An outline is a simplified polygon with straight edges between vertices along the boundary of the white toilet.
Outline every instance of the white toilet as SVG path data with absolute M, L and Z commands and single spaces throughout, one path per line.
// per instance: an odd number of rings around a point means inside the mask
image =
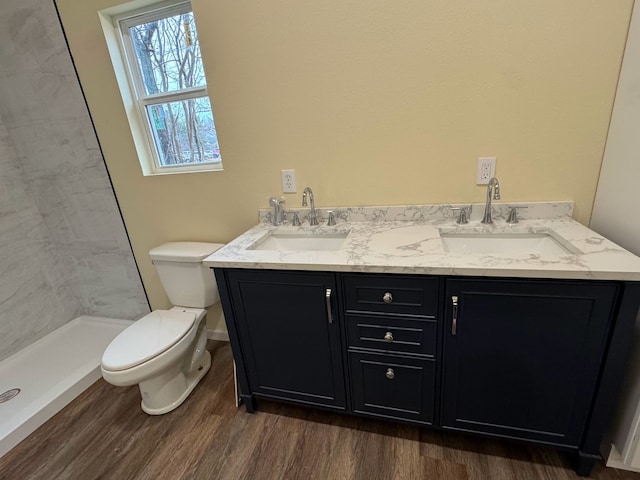
M 104 352 L 101 364 L 103 379 L 116 386 L 127 386 L 138 384 L 142 395 L 141 409 L 151 415 L 160 415 L 171 411 L 181 405 L 209 369 L 211 362 L 210 353 L 205 349 L 207 338 L 205 308 L 220 300 L 213 272 L 202 264 L 202 260 L 223 246 L 222 244 L 191 242 L 171 242 L 152 249 L 149 253 L 165 291 L 174 306 L 169 310 L 156 310 L 135 322 L 116 337 Z

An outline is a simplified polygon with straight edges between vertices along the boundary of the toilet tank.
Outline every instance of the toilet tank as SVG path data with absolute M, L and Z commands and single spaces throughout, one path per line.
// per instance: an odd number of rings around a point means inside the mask
M 186 307 L 205 308 L 219 301 L 219 294 L 213 271 L 202 264 L 203 259 L 223 246 L 225 244 L 193 242 L 169 242 L 154 248 L 150 250 L 149 254 L 157 271 L 163 287 L 173 305 Z

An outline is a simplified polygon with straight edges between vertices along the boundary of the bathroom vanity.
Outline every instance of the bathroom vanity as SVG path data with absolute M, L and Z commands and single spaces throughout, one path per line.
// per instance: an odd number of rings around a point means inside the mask
M 447 206 L 337 210 L 337 226 L 274 227 L 265 220 L 204 261 L 215 271 L 237 369 L 241 397 L 250 413 L 256 409 L 255 398 L 266 398 L 448 430 L 463 431 L 554 446 L 577 454 L 576 471 L 585 476 L 599 457 L 601 443 L 615 399 L 640 302 L 640 259 L 570 219 L 571 204 L 531 204 L 520 224 L 505 225 L 507 211 L 496 204 L 495 225 L 485 226 L 473 219 L 466 225 L 456 225 Z M 447 238 L 463 238 L 462 246 Z

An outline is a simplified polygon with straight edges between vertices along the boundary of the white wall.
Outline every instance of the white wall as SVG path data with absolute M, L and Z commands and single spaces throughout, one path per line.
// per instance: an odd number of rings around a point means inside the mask
M 640 255 L 640 73 L 640 4 L 636 1 L 633 14 L 608 137 L 590 225 L 591 228 L 636 254 Z M 621 454 L 624 464 L 614 464 L 620 467 L 640 468 L 640 452 L 637 445 L 638 440 L 632 438 L 640 424 L 640 322 L 636 323 L 636 337 L 618 410 L 613 435 L 613 439 L 616 449 Z
M 636 254 L 640 256 L 640 95 L 640 5 L 636 4 L 633 16 L 614 107 L 590 225 L 593 229 Z
M 150 311 L 97 141 L 63 35 L 53 2 L 49 0 L 25 0 L 18 2 L 0 2 L 0 360 L 6 357 L 80 314 L 132 319 Z

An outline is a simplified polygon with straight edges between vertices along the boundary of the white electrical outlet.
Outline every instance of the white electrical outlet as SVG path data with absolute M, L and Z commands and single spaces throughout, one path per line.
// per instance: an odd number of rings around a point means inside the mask
M 282 189 L 283 193 L 297 193 L 295 175 L 295 170 L 291 169 L 287 169 L 285 170 L 281 170 Z
M 490 179 L 495 176 L 496 162 L 496 157 L 482 157 L 478 158 L 477 179 L 477 184 L 488 184 Z

